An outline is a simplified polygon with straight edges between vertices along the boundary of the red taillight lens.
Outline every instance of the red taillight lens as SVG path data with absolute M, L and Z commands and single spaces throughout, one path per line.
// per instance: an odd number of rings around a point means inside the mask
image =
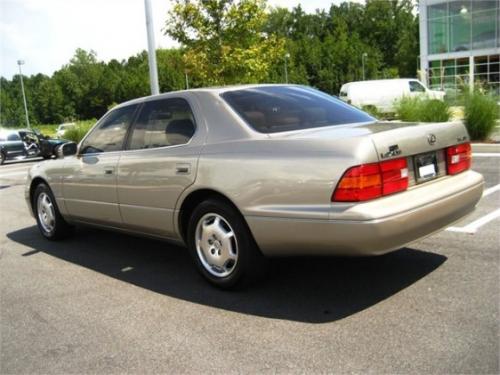
M 466 143 L 457 145 L 446 148 L 447 162 L 447 170 L 450 175 L 456 174 L 466 170 L 470 168 L 471 164 L 471 148 L 470 143 Z
M 364 201 L 391 194 L 400 191 L 406 190 L 408 186 L 408 172 L 406 158 L 402 158 L 378 163 L 366 164 L 350 168 L 346 172 L 338 184 L 332 197 L 332 201 L 342 202 Z
M 380 163 L 381 173 L 382 171 L 383 190 L 382 194 L 387 195 L 401 191 L 407 190 L 408 186 L 408 173 L 407 162 L 406 158 L 402 158 L 398 159 L 385 161 Z

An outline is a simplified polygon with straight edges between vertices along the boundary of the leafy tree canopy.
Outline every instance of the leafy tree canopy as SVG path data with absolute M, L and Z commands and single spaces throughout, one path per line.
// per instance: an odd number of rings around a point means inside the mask
M 338 94 L 341 85 L 349 81 L 362 80 L 364 63 L 366 79 L 401 77 L 415 77 L 418 52 L 418 17 L 415 12 L 415 0 L 367 0 L 365 4 L 347 2 L 308 14 L 299 6 L 291 10 L 283 8 L 269 8 L 264 0 L 171 0 L 173 5 L 167 19 L 165 32 L 180 43 L 181 47 L 156 50 L 160 92 L 185 89 L 185 72 L 192 87 L 241 83 L 285 82 L 285 75 L 290 82 L 310 85 L 332 94 Z M 112 60 L 106 63 L 99 60 L 95 52 L 78 49 L 70 61 L 50 77 L 42 74 L 23 76 L 31 123 L 59 123 L 64 121 L 99 118 L 115 103 L 119 103 L 150 94 L 147 51 L 143 51 L 122 61 Z M 24 126 L 24 113 L 19 74 L 10 80 L 0 77 L 0 126 Z

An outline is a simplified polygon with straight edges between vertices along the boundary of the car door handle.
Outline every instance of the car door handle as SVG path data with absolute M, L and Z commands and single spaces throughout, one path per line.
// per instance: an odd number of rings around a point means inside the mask
M 104 172 L 106 175 L 110 175 L 114 173 L 114 168 L 112 167 L 108 167 L 104 169 Z
M 176 173 L 179 174 L 189 174 L 190 172 L 191 165 L 190 164 L 186 164 L 182 163 L 183 164 L 176 164 Z

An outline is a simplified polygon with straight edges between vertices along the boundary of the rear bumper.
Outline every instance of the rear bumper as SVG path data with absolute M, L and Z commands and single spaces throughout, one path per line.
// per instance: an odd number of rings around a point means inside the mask
M 246 220 L 262 252 L 268 256 L 317 255 L 379 255 L 402 247 L 408 243 L 429 235 L 446 227 L 473 211 L 482 194 L 484 181 L 481 175 L 472 171 L 469 171 L 456 176 L 443 178 L 400 194 L 369 202 L 353 205 L 336 211 L 331 215 L 336 219 L 318 220 L 294 218 L 283 218 L 259 216 L 247 216 Z

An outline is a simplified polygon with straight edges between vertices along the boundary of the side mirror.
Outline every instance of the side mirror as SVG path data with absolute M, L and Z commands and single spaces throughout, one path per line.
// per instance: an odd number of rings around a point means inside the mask
M 66 156 L 75 155 L 77 152 L 77 144 L 73 142 L 68 142 L 59 146 L 57 150 L 57 158 L 63 158 Z

